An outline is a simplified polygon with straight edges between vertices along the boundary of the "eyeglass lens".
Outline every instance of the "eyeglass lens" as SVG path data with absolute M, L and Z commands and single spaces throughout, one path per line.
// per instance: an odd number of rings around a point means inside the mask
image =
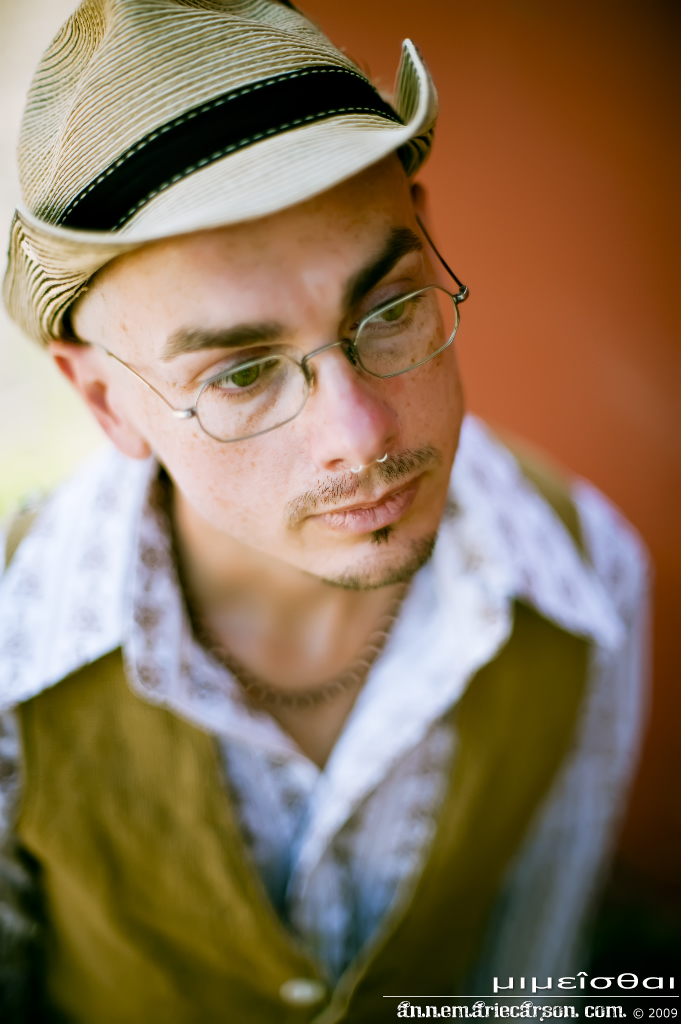
M 217 440 L 225 441 L 245 439 L 273 429 L 293 419 L 302 410 L 309 392 L 309 381 L 301 365 L 289 356 L 275 353 L 228 368 L 204 387 L 197 402 L 197 414 L 203 429 Z M 458 311 L 451 294 L 433 285 L 388 304 L 361 322 L 354 343 L 362 367 L 373 376 L 388 377 L 409 371 L 434 356 L 451 342 L 458 326 Z
M 406 372 L 431 358 L 449 344 L 455 334 L 458 324 L 458 313 L 456 304 L 450 294 L 442 289 L 433 286 L 408 295 L 382 308 L 362 322 L 355 340 L 357 351 L 362 367 L 374 376 L 387 377 Z

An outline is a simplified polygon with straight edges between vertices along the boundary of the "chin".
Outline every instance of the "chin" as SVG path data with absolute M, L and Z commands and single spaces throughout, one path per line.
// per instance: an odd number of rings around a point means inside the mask
M 431 557 L 437 538 L 437 531 L 407 543 L 401 542 L 398 550 L 391 548 L 392 531 L 389 526 L 370 534 L 370 543 L 374 549 L 337 573 L 324 574 L 321 577 L 327 584 L 349 590 L 369 590 L 408 582 L 412 577 Z

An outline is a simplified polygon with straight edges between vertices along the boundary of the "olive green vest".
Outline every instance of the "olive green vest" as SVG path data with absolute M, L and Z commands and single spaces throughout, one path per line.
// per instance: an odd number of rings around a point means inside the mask
M 120 650 L 107 655 L 21 706 L 26 781 L 17 832 L 24 846 L 40 865 L 46 910 L 46 985 L 49 1001 L 66 1021 L 88 1024 L 210 1024 L 221 1021 L 260 1024 L 346 1020 L 362 1024 L 395 1019 L 395 1003 L 383 995 L 456 995 L 475 961 L 501 879 L 570 744 L 587 674 L 588 643 L 562 630 L 525 605 L 516 604 L 513 634 L 497 657 L 478 672 L 451 715 L 459 740 L 437 831 L 422 874 L 381 928 L 380 934 L 330 994 L 312 1007 L 293 1007 L 280 994 L 287 980 L 321 978 L 320 971 L 278 919 L 248 858 L 224 780 L 215 739 L 175 715 L 135 696 L 127 685 Z M 559 494 L 551 502 L 561 513 Z

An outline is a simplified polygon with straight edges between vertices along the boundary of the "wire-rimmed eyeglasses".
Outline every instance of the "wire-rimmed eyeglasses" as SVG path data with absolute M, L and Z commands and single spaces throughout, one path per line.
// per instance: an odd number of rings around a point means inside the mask
M 452 343 L 459 326 L 459 306 L 468 296 L 468 289 L 451 270 L 438 251 L 419 220 L 419 226 L 444 267 L 460 289 L 455 294 L 435 283 L 399 296 L 372 310 L 359 321 L 353 335 L 319 347 L 298 360 L 287 354 L 274 352 L 225 366 L 202 384 L 191 408 L 177 409 L 150 383 L 131 366 L 103 346 L 97 346 L 143 381 L 170 409 L 177 419 L 196 419 L 204 432 L 217 441 L 227 443 L 250 439 L 285 425 L 301 413 L 314 384 L 314 373 L 309 361 L 325 352 L 340 346 L 352 365 L 377 378 L 391 378 L 414 370 L 441 353 Z

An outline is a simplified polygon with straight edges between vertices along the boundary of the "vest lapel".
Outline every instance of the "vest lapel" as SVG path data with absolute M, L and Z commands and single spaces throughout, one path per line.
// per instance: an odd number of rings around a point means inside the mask
M 290 938 L 269 905 L 247 858 L 225 787 L 215 743 L 209 736 L 168 712 L 145 703 L 129 690 L 118 650 L 21 706 L 27 781 L 18 830 L 24 844 L 42 866 L 48 918 L 48 997 L 68 1020 L 101 1023 L 127 1021 L 200 1022 L 225 1021 L 234 1007 L 246 1022 L 270 1024 L 282 1015 L 279 987 L 291 977 L 315 977 L 315 968 Z
M 480 950 L 488 918 L 503 877 L 570 744 L 586 679 L 589 644 L 548 622 L 527 606 L 516 604 L 514 630 L 506 647 L 475 676 L 451 717 L 459 739 L 447 794 L 429 859 L 412 892 L 406 893 L 373 945 L 339 983 L 334 1006 L 319 1020 L 326 1024 L 341 1019 L 343 1008 L 349 1004 L 353 1024 L 394 1019 L 395 1006 L 381 998 L 385 995 L 465 995 L 465 983 Z
M 27 774 L 19 831 L 25 846 L 42 865 L 48 912 L 48 988 L 53 1003 L 72 1021 L 162 1021 L 170 1023 L 225 1021 L 234 1013 L 250 1024 L 287 1022 L 292 1011 L 281 1003 L 278 989 L 290 977 L 318 977 L 318 971 L 277 919 L 249 862 L 228 798 L 214 741 L 194 726 L 137 698 L 127 687 L 120 652 L 113 653 L 21 706 Z M 398 989 L 405 994 L 456 994 L 474 963 L 499 884 L 570 743 L 586 676 L 588 645 L 519 604 L 509 644 L 473 680 L 453 715 L 459 745 L 436 837 L 422 875 L 399 902 L 377 938 L 341 980 L 330 1003 L 318 1019 L 328 1024 L 345 1016 L 359 1024 L 394 1018 L 394 1007 L 381 997 Z M 295 1020 L 311 1020 L 317 1010 L 295 1010 Z

